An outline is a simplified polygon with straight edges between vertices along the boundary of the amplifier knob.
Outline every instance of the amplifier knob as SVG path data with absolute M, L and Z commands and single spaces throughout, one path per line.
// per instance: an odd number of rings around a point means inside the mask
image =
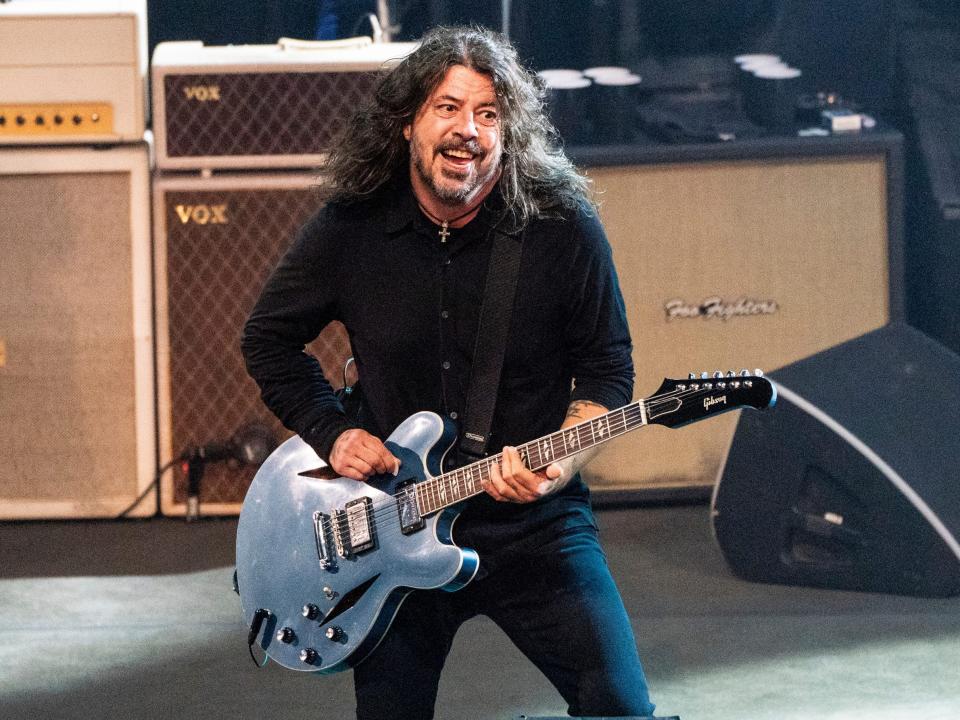
M 293 642 L 295 638 L 295 634 L 292 628 L 288 627 L 284 627 L 276 633 L 276 639 L 281 642 L 288 644 Z
M 318 659 L 318 654 L 316 650 L 312 648 L 306 648 L 300 651 L 299 656 L 301 661 L 306 664 L 314 664 Z

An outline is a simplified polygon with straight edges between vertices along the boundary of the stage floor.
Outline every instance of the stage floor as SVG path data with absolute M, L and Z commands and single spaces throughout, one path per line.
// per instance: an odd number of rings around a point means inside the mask
M 185 521 L 0 522 L 0 718 L 76 718 L 123 719 L 353 718 L 352 676 L 311 677 L 272 666 L 257 670 L 247 652 L 238 599 L 231 588 L 236 519 Z M 598 510 L 604 545 L 631 617 L 659 715 L 679 715 L 685 720 L 957 719 L 960 715 L 960 597 L 937 600 L 753 584 L 732 577 L 710 532 L 708 506 L 699 504 Z M 436 717 L 454 720 L 507 720 L 522 715 L 564 715 L 567 707 L 557 693 L 491 622 L 483 618 L 468 622 L 458 635 L 442 681 Z

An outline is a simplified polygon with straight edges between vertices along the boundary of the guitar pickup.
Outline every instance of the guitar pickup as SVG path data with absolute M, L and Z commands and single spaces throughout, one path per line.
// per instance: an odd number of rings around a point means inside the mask
M 371 511 L 372 507 L 372 500 L 366 496 L 347 503 L 342 510 L 334 511 L 333 534 L 338 554 L 342 557 L 348 557 L 370 549 L 375 545 Z
M 425 523 L 420 513 L 417 502 L 416 485 L 411 481 L 405 485 L 397 496 L 397 504 L 402 534 L 411 534 L 423 528 Z

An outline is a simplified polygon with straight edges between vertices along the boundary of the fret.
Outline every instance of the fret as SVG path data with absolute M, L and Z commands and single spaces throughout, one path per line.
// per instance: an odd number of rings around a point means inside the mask
M 577 427 L 579 443 L 579 448 L 580 450 L 591 447 L 596 443 L 593 434 L 592 423 L 586 423 L 588 424 L 583 424 Z
M 438 509 L 435 494 L 435 481 L 431 479 L 421 482 L 418 487 L 422 488 L 424 499 L 424 505 L 428 508 L 427 512 L 433 512 Z
M 609 421 L 606 416 L 602 416 L 596 420 L 596 424 L 597 432 L 602 440 L 605 436 L 609 436 Z
M 553 458 L 553 449 L 548 437 L 539 441 L 538 446 L 541 457 L 541 461 L 545 464 L 550 462 Z
M 647 407 L 640 401 L 564 430 L 560 430 L 516 448 L 524 465 L 531 470 L 540 469 L 555 461 L 568 457 L 600 443 L 607 441 L 639 426 L 647 424 Z M 418 504 L 423 515 L 431 513 L 483 492 L 483 483 L 489 477 L 492 464 L 501 461 L 499 455 L 454 470 L 418 484 Z

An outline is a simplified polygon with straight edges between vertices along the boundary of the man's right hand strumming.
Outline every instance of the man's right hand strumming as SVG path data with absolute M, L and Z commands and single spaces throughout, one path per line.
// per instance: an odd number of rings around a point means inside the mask
M 350 429 L 338 436 L 332 447 L 329 460 L 330 467 L 340 476 L 362 481 L 373 475 L 389 473 L 395 475 L 399 472 L 400 462 L 377 437 L 361 429 Z

